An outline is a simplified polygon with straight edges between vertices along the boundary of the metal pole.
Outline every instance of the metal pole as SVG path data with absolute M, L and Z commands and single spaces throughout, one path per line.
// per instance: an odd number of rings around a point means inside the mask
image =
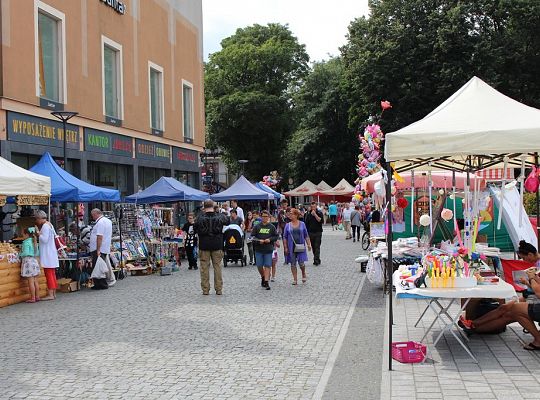
M 387 247 L 387 266 L 386 264 L 387 272 L 387 283 L 389 299 L 388 333 L 388 369 L 392 371 L 392 355 L 393 317 L 392 280 L 393 266 L 392 261 L 393 257 L 392 250 L 392 240 L 393 242 L 392 225 L 391 192 L 392 171 L 390 162 L 386 162 L 387 183 L 386 187 L 387 215 L 388 232 L 386 237 Z
M 67 141 L 66 134 L 66 120 L 64 119 L 62 119 L 63 129 L 63 152 L 64 170 L 68 171 L 67 170 L 67 162 L 66 145 Z

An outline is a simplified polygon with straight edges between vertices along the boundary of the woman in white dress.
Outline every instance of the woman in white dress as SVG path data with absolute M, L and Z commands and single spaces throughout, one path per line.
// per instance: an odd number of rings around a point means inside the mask
M 39 210 L 35 213 L 36 229 L 39 235 L 40 261 L 45 273 L 48 291 L 48 296 L 40 300 L 54 300 L 56 297 L 57 284 L 56 275 L 56 270 L 59 266 L 58 254 L 55 243 L 55 230 L 51 223 L 47 221 L 47 215 L 43 210 Z

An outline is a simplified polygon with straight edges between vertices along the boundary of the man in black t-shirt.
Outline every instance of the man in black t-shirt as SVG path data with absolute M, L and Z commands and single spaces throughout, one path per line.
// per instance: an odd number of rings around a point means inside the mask
M 323 227 L 322 228 L 323 220 L 323 213 L 317 209 L 317 206 L 315 202 L 312 202 L 310 206 L 310 210 L 305 213 L 304 218 L 304 222 L 306 226 L 310 239 L 312 245 L 312 249 L 314 256 L 314 265 L 321 265 L 320 254 L 320 249 L 322 237 Z
M 194 213 L 188 213 L 187 221 L 182 228 L 182 230 L 184 233 L 184 240 L 186 255 L 188 259 L 189 265 L 188 270 L 193 270 L 191 269 L 198 270 L 197 261 L 197 249 L 198 239 L 195 233 L 194 224 Z
M 204 295 L 208 295 L 210 290 L 209 273 L 210 261 L 214 269 L 214 287 L 217 295 L 221 295 L 223 286 L 222 273 L 223 248 L 224 244 L 223 239 L 223 227 L 228 224 L 228 217 L 222 214 L 215 212 L 213 200 L 206 200 L 203 205 L 204 211 L 197 219 L 194 227 L 199 239 L 199 254 L 200 264 L 201 286 Z

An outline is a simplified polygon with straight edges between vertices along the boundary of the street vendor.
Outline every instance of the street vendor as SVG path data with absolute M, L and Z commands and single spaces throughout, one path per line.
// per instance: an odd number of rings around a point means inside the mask
M 461 316 L 458 325 L 467 333 L 485 333 L 500 329 L 513 322 L 517 322 L 533 336 L 534 340 L 530 343 L 523 347 L 525 350 L 536 351 L 540 350 L 540 334 L 534 322 L 540 322 L 540 303 L 530 303 L 515 301 L 511 301 L 505 304 L 475 320 L 468 320 Z M 535 247 L 525 241 L 521 241 L 518 251 L 519 256 L 526 261 L 537 264 L 539 258 Z M 536 296 L 540 298 L 540 280 L 535 267 L 526 270 L 528 279 L 523 281 L 533 291 Z

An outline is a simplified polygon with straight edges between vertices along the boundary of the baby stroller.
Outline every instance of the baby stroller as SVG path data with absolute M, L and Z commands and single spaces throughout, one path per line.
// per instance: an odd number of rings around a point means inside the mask
M 238 230 L 231 226 L 223 233 L 224 243 L 224 260 L 223 258 L 224 267 L 227 267 L 227 262 L 232 262 L 236 263 L 240 262 L 242 267 L 247 264 L 247 258 L 244 252 L 244 245 L 243 234 Z

